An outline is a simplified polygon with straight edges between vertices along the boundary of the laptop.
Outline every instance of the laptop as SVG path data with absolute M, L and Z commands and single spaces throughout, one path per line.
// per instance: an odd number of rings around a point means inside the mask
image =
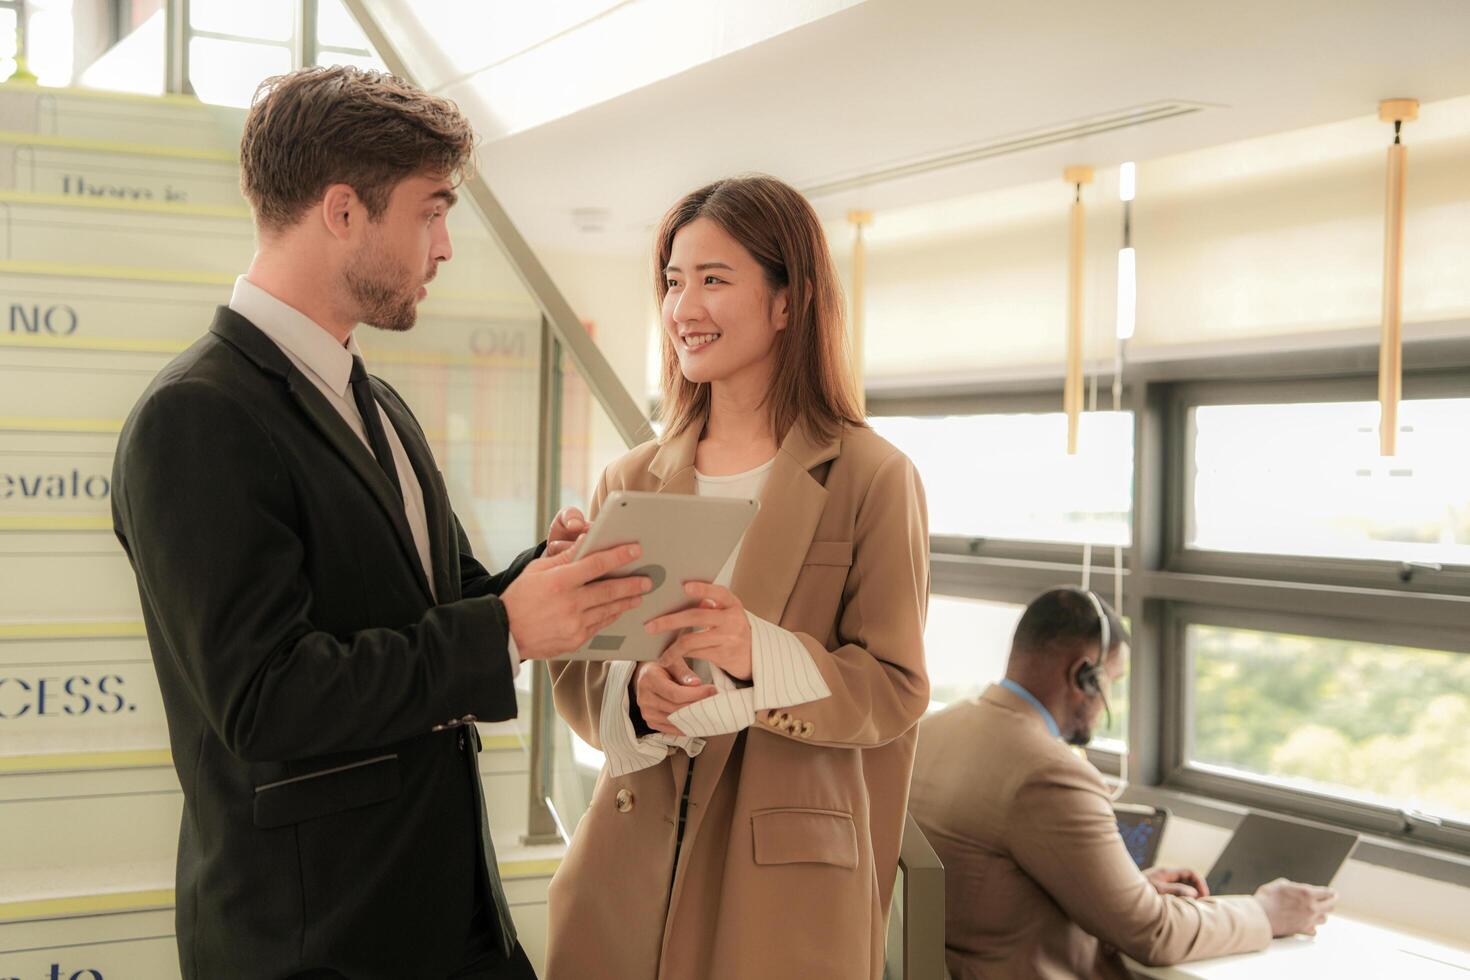
M 1266 815 L 1252 811 L 1247 813 L 1206 878 L 1210 894 L 1251 894 L 1262 885 L 1277 878 L 1322 886 L 1329 885 L 1356 845 L 1358 838 L 1356 833 L 1291 819 Z

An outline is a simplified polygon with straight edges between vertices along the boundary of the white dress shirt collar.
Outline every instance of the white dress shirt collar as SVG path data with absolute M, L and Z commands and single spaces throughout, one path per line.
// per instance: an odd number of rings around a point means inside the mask
M 361 355 L 354 332 L 343 346 L 326 330 L 309 317 L 250 281 L 243 275 L 237 278 L 229 305 L 320 378 L 328 388 L 340 397 L 347 397 L 353 357 Z

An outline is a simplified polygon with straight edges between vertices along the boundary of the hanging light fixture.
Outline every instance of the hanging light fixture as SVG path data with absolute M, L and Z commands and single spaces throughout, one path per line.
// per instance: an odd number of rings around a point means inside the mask
M 1085 217 L 1081 194 L 1083 185 L 1093 182 L 1094 172 L 1092 166 L 1068 166 L 1064 171 L 1064 180 L 1074 187 L 1074 197 L 1070 212 L 1068 286 L 1068 323 L 1064 393 L 1064 408 L 1067 418 L 1067 455 L 1077 455 L 1078 432 L 1084 397 L 1082 361 L 1083 333 L 1083 276 Z
M 1411 99 L 1389 99 L 1379 103 L 1379 119 L 1394 124 L 1394 139 L 1388 150 L 1387 175 L 1382 329 L 1379 370 L 1380 432 L 1380 456 L 1396 455 L 1398 427 L 1398 409 L 1402 391 L 1402 299 L 1404 214 L 1403 209 L 1405 182 L 1406 148 L 1401 141 L 1401 124 L 1417 119 L 1419 103 Z
M 1123 227 L 1122 244 L 1118 257 L 1118 271 L 1116 317 L 1116 338 L 1121 344 L 1133 338 L 1136 325 L 1136 254 L 1131 242 L 1131 210 L 1135 192 L 1135 163 L 1127 162 L 1121 165 L 1119 173 L 1119 196 L 1123 206 Z

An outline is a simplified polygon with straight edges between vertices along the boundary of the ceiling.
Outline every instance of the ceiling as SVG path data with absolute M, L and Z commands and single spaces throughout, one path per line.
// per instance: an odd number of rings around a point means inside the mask
M 823 217 L 838 218 L 851 208 L 891 209 L 1055 178 L 1069 162 L 1103 167 L 1129 159 L 1145 160 L 1260 135 L 1371 115 L 1381 97 L 1406 96 L 1432 101 L 1470 93 L 1470 2 L 1457 0 L 1244 0 L 1212 4 L 1157 0 L 1051 0 L 1045 3 L 937 0 L 865 0 L 606 101 L 488 142 L 481 151 L 483 171 L 527 238 L 540 247 L 616 252 L 643 249 L 651 225 L 679 195 L 713 178 L 750 170 L 770 172 L 804 188 L 1066 123 L 1169 100 L 1204 104 L 1203 111 L 817 197 Z M 440 86 L 480 120 L 495 93 L 476 90 L 473 74 Z M 581 208 L 602 212 L 593 232 L 573 216 Z

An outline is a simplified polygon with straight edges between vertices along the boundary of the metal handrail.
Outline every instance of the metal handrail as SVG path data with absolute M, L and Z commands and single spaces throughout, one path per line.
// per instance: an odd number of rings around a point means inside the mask
M 555 715 L 549 670 L 544 662 L 532 663 L 528 774 L 527 829 L 522 839 L 525 844 L 547 844 L 566 840 L 564 829 L 551 801 L 555 745 L 553 727 Z M 539 384 L 540 411 L 538 426 L 537 526 L 548 527 L 560 506 L 560 464 L 562 375 L 560 347 L 544 315 L 541 321 Z
M 166 36 L 165 59 L 165 91 L 174 94 L 193 94 L 189 68 L 189 41 L 190 27 L 189 0 L 165 0 L 165 32 Z

